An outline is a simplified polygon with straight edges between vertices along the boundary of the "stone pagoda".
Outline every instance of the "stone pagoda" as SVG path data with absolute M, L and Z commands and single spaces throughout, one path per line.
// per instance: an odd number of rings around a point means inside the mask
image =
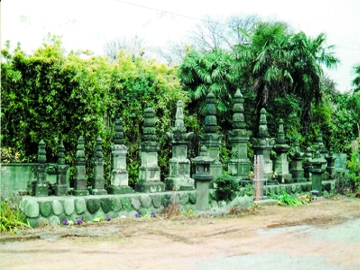
M 165 180 L 166 190 L 193 190 L 195 187 L 195 181 L 190 177 L 191 165 L 190 160 L 187 158 L 188 146 L 190 139 L 194 136 L 193 132 L 187 133 L 184 124 L 184 115 L 183 111 L 184 103 L 180 99 L 177 103 L 177 107 L 175 119 L 175 127 L 172 128 L 173 132 L 174 133 L 168 132 L 166 136 L 170 139 L 172 146 L 172 157 L 170 160 L 169 176 Z
M 130 193 L 134 192 L 132 188 L 128 185 L 128 172 L 126 169 L 126 157 L 128 149 L 124 144 L 125 142 L 122 121 L 121 117 L 115 121 L 115 130 L 114 135 L 113 146 L 111 147 L 113 159 L 113 163 L 111 175 L 111 185 L 107 187 L 108 194 L 121 194 Z
M 46 152 L 45 148 L 46 146 L 43 140 L 42 139 L 39 143 L 38 150 L 38 164 L 36 170 L 37 181 L 35 185 L 35 196 L 39 197 L 44 196 L 48 196 L 48 185 L 46 182 L 46 172 L 47 166 L 46 162 L 47 162 L 46 156 Z
M 247 154 L 247 146 L 251 132 L 246 130 L 246 125 L 244 115 L 244 99 L 239 89 L 236 90 L 233 101 L 234 101 L 233 110 L 234 113 L 232 119 L 232 130 L 228 134 L 232 149 L 231 158 L 228 166 L 229 174 L 239 181 L 244 182 L 249 179 L 250 165 L 250 161 Z
M 277 184 L 278 182 L 273 179 L 273 163 L 270 157 L 270 153 L 275 143 L 275 138 L 270 137 L 267 126 L 266 111 L 263 107 L 260 112 L 260 120 L 258 133 L 257 138 L 253 138 L 253 146 L 255 150 L 255 155 L 262 155 L 263 159 L 264 177 L 268 179 L 267 184 Z
M 57 171 L 57 177 L 55 187 L 54 186 L 56 196 L 63 196 L 68 195 L 68 191 L 67 176 L 68 165 L 65 164 L 65 149 L 62 141 L 61 140 L 58 146 L 58 150 Z
M 222 165 L 219 160 L 220 145 L 223 135 L 217 133 L 218 130 L 216 113 L 217 114 L 216 104 L 216 100 L 214 94 L 210 92 L 206 98 L 206 107 L 205 128 L 205 132 L 202 136 L 201 134 L 200 137 L 201 146 L 206 146 L 209 157 L 213 158 L 214 160 L 210 167 L 211 172 L 210 172 L 214 179 L 222 175 Z M 212 182 L 209 184 L 212 185 Z
M 96 140 L 95 152 L 95 156 L 93 161 L 94 167 L 94 172 L 92 180 L 92 188 L 91 193 L 94 195 L 103 195 L 107 194 L 106 190 L 104 188 L 104 162 L 102 146 L 102 140 L 100 136 L 98 136 Z
M 144 122 L 143 135 L 141 145 L 141 165 L 139 169 L 139 182 L 135 184 L 135 189 L 136 191 L 149 193 L 154 192 L 161 192 L 165 190 L 165 184 L 160 181 L 160 168 L 158 165 L 158 152 L 159 148 L 155 131 L 155 111 L 151 108 L 147 108 L 144 112 Z
M 84 196 L 89 195 L 89 192 L 87 188 L 86 169 L 86 162 L 84 148 L 84 140 L 82 135 L 78 139 L 76 151 L 75 165 L 76 171 L 74 179 L 74 186 L 73 195 L 78 196 Z
M 292 161 L 291 160 L 290 168 L 290 172 L 292 176 L 292 181 L 290 182 L 306 182 L 307 180 L 304 176 L 303 162 L 305 157 L 305 153 L 301 152 L 299 140 L 297 139 L 296 138 L 294 152 L 289 154 Z
M 275 142 L 274 151 L 276 152 L 275 171 L 277 175 L 277 178 L 280 183 L 287 183 L 291 182 L 291 178 L 292 178 L 291 174 L 289 173 L 289 169 L 288 154 L 290 147 L 286 142 L 285 138 L 285 134 L 283 126 L 284 121 L 280 118 L 278 132 Z

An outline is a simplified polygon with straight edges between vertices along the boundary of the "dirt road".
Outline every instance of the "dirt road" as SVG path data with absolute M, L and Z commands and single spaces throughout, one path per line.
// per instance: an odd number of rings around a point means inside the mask
M 232 217 L 181 217 L 166 219 L 160 217 L 154 218 L 124 219 L 101 223 L 66 227 L 48 227 L 22 232 L 20 236 L 0 235 L 0 270 L 13 269 L 62 269 L 168 269 L 267 269 L 320 269 L 335 270 L 360 269 L 360 199 L 342 198 L 338 200 L 328 200 L 313 202 L 308 205 L 294 208 L 275 206 L 264 206 L 257 210 L 255 215 L 242 214 Z

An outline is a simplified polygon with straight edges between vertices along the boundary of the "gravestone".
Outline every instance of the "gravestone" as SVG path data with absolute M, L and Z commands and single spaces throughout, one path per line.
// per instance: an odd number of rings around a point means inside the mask
M 47 166 L 46 161 L 47 163 L 45 147 L 47 147 L 42 139 L 39 143 L 38 150 L 38 164 L 36 168 L 37 177 L 37 181 L 35 185 L 35 196 L 40 197 L 44 196 L 48 196 L 48 186 L 46 182 L 46 172 Z
M 222 165 L 220 162 L 219 154 L 220 150 L 220 146 L 223 135 L 218 133 L 217 117 L 216 100 L 214 94 L 210 92 L 206 98 L 206 109 L 205 126 L 205 130 L 204 134 L 200 135 L 201 146 L 206 146 L 207 152 L 209 156 L 214 159 L 214 161 L 210 167 L 211 172 L 210 172 L 214 179 L 217 177 L 222 175 Z M 211 180 L 210 184 L 212 187 L 213 183 Z
M 264 177 L 268 179 L 268 184 L 278 184 L 277 180 L 272 178 L 273 174 L 273 163 L 270 157 L 270 153 L 275 143 L 275 139 L 270 136 L 268 130 L 266 116 L 266 111 L 263 107 L 260 112 L 260 120 L 257 138 L 253 138 L 253 146 L 255 150 L 256 155 L 262 155 L 263 159 Z
M 76 151 L 75 165 L 76 171 L 74 179 L 74 186 L 73 195 L 78 196 L 84 196 L 89 195 L 89 191 L 87 190 L 86 169 L 86 162 L 84 148 L 84 140 L 82 135 L 78 139 Z
M 297 138 L 295 142 L 294 152 L 290 154 L 291 161 L 290 168 L 290 172 L 292 176 L 292 178 L 291 182 L 306 182 L 307 180 L 304 176 L 303 162 L 304 160 L 304 154 L 305 153 L 301 152 L 299 140 Z
M 232 151 L 231 154 L 231 158 L 229 162 L 228 167 L 229 174 L 239 181 L 245 183 L 250 181 L 249 177 L 250 167 L 250 161 L 247 154 L 247 146 L 251 132 L 246 130 L 246 125 L 244 115 L 244 108 L 243 104 L 244 100 L 242 95 L 239 89 L 236 90 L 233 101 L 234 101 L 233 110 L 234 113 L 232 119 L 232 129 L 229 133 L 229 141 L 231 144 Z
M 326 165 L 326 161 L 321 155 L 319 149 L 315 152 L 314 158 L 311 161 L 311 169 L 310 169 L 312 181 L 312 190 L 317 192 L 316 193 L 320 196 L 322 196 L 322 180 L 323 176 L 321 175 L 325 172 L 324 165 L 325 163 Z
M 66 179 L 68 167 L 69 166 L 65 164 L 65 149 L 62 141 L 61 140 L 58 146 L 58 151 L 57 172 L 57 177 L 55 187 L 55 195 L 58 196 L 64 196 L 68 195 L 68 185 Z
M 183 108 L 184 104 L 180 99 L 177 103 L 175 126 L 172 128 L 173 132 L 167 132 L 167 136 L 170 140 L 172 145 L 172 157 L 169 163 L 169 176 L 165 180 L 166 190 L 194 190 L 194 180 L 190 176 L 191 167 L 190 160 L 187 158 L 188 146 L 190 139 L 194 136 L 193 132 L 187 133 L 184 123 L 184 117 Z
M 94 161 L 93 162 L 94 168 L 94 172 L 92 180 L 92 185 L 91 194 L 96 195 L 103 195 L 107 194 L 106 190 L 104 188 L 104 161 L 102 149 L 102 140 L 100 136 L 98 136 L 96 140 L 95 153 Z
M 283 126 L 283 121 L 284 120 L 280 119 L 279 124 L 278 133 L 275 141 L 276 143 L 274 147 L 274 151 L 276 152 L 275 171 L 277 175 L 278 181 L 281 183 L 286 183 L 291 182 L 291 178 L 292 178 L 291 174 L 289 173 L 289 169 L 288 154 L 290 147 L 286 142 L 285 138 L 285 134 Z
M 157 139 L 155 132 L 155 111 L 151 108 L 147 108 L 144 112 L 144 122 L 143 135 L 141 145 L 141 165 L 139 169 L 139 182 L 135 184 L 135 190 L 141 192 L 145 192 L 149 193 L 156 192 L 160 192 L 165 190 L 165 184 L 160 181 L 160 168 L 158 165 L 158 155 L 157 151 L 159 150 Z
M 114 143 L 112 147 L 111 147 L 113 159 L 113 168 L 111 174 L 111 185 L 107 187 L 108 194 L 117 194 L 134 193 L 133 189 L 128 185 L 128 172 L 126 169 L 126 157 L 128 149 L 124 144 L 125 142 L 123 130 L 122 119 L 120 118 L 116 120 L 115 125 Z

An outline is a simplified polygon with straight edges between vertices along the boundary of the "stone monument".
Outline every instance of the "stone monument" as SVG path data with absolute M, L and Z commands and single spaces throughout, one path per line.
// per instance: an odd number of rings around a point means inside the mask
M 290 153 L 291 162 L 290 167 L 290 172 L 292 176 L 292 182 L 306 182 L 307 180 L 304 176 L 303 162 L 304 160 L 304 154 L 300 149 L 300 144 L 298 139 L 296 139 L 295 144 L 295 148 L 293 153 Z
M 96 140 L 95 152 L 95 156 L 93 161 L 94 167 L 94 172 L 92 180 L 92 186 L 91 193 L 94 195 L 103 195 L 107 194 L 106 190 L 104 188 L 104 162 L 102 146 L 102 140 L 100 136 L 98 136 Z
M 48 196 L 48 185 L 46 182 L 46 172 L 47 166 L 46 162 L 47 162 L 46 156 L 46 152 L 45 148 L 46 146 L 43 140 L 42 139 L 39 143 L 38 150 L 38 163 L 36 171 L 37 173 L 37 181 L 35 185 L 35 196 L 40 197 L 44 196 Z
M 86 162 L 84 148 L 84 140 L 82 135 L 78 139 L 76 151 L 75 165 L 76 171 L 74 179 L 74 187 L 73 194 L 76 196 L 84 196 L 89 195 L 89 192 L 87 188 L 86 171 Z
M 141 165 L 139 169 L 139 182 L 135 184 L 135 190 L 141 192 L 145 192 L 149 193 L 154 192 L 160 192 L 165 190 L 165 184 L 160 181 L 160 168 L 158 165 L 158 155 L 157 151 L 159 150 L 157 139 L 155 132 L 155 111 L 151 108 L 147 108 L 144 112 L 144 124 L 143 135 L 141 145 Z
M 64 196 L 68 195 L 68 185 L 66 180 L 67 176 L 68 165 L 65 164 L 65 149 L 62 141 L 61 140 L 58 146 L 58 150 L 57 171 L 57 177 L 55 187 L 55 195 L 58 196 Z
M 171 142 L 172 146 L 172 157 L 170 160 L 169 176 L 165 180 L 166 190 L 190 190 L 194 189 L 194 180 L 190 176 L 191 167 L 190 160 L 187 158 L 188 146 L 190 139 L 195 135 L 191 132 L 187 134 L 184 124 L 184 117 L 183 108 L 184 104 L 180 99 L 177 103 L 175 126 L 172 129 L 174 133 L 168 132 L 167 135 Z
M 246 130 L 246 125 L 244 115 L 244 108 L 243 104 L 244 100 L 242 94 L 238 88 L 234 96 L 233 114 L 232 121 L 232 129 L 229 133 L 229 141 L 232 147 L 231 158 L 229 162 L 228 167 L 229 174 L 240 182 L 249 182 L 250 162 L 248 158 L 247 151 L 247 146 L 251 132 Z

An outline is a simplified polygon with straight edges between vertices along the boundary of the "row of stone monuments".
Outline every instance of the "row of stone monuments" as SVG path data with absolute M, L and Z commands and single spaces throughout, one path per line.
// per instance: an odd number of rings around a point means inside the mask
M 159 146 L 155 132 L 155 111 L 151 108 L 144 109 L 144 125 L 141 143 L 141 165 L 139 169 L 139 178 L 135 186 L 135 191 L 151 193 L 167 190 L 194 190 L 195 182 L 191 175 L 191 163 L 188 157 L 188 145 L 194 134 L 187 131 L 184 122 L 183 102 L 178 100 L 175 121 L 175 125 L 167 135 L 172 145 L 172 157 L 169 163 L 169 175 L 163 183 L 160 178 L 160 168 L 158 164 L 158 156 Z M 327 171 L 327 178 L 333 178 L 335 173 L 334 158 L 332 152 L 327 152 L 319 134 L 315 155 L 310 148 L 304 153 L 300 151 L 299 142 L 295 142 L 295 152 L 289 153 L 290 146 L 286 143 L 282 119 L 279 123 L 277 138 L 270 137 L 268 130 L 265 109 L 261 109 L 259 129 L 257 136 L 251 139 L 257 156 L 262 156 L 264 176 L 269 184 L 301 182 L 310 181 L 310 174 L 319 175 L 320 187 L 324 172 Z M 118 119 L 115 124 L 115 132 L 113 144 L 111 148 L 113 159 L 111 178 L 111 186 L 104 187 L 104 160 L 102 150 L 102 141 L 99 136 L 96 141 L 94 168 L 94 175 L 92 179 L 92 187 L 89 192 L 85 175 L 85 165 L 84 140 L 82 136 L 79 137 L 76 151 L 74 185 L 72 194 L 76 196 L 112 194 L 121 194 L 135 192 L 128 184 L 128 173 L 126 169 L 126 157 L 128 149 L 125 144 L 122 120 Z M 200 136 L 201 152 L 199 156 L 191 160 L 193 164 L 198 164 L 194 178 L 203 179 L 210 175 L 212 179 L 222 175 L 222 165 L 219 158 L 220 146 L 223 135 L 218 133 L 216 103 L 215 96 L 210 92 L 206 99 L 205 133 Z M 251 133 L 247 131 L 244 116 L 244 98 L 238 89 L 234 97 L 232 127 L 228 134 L 232 149 L 228 169 L 229 174 L 234 177 L 242 184 L 251 183 L 251 178 L 249 174 L 251 170 L 251 163 L 248 158 L 247 149 Z M 37 180 L 32 189 L 32 193 L 36 196 L 47 196 L 49 192 L 46 180 L 46 160 L 45 143 L 41 140 L 39 144 L 37 173 Z M 57 179 L 54 189 L 57 196 L 67 195 L 69 191 L 66 176 L 69 167 L 65 163 L 64 155 L 65 150 L 61 141 L 58 148 Z M 273 149 L 276 153 L 275 165 L 270 157 L 270 153 Z M 204 173 L 208 164 L 210 170 Z M 290 165 L 287 158 L 291 160 Z

